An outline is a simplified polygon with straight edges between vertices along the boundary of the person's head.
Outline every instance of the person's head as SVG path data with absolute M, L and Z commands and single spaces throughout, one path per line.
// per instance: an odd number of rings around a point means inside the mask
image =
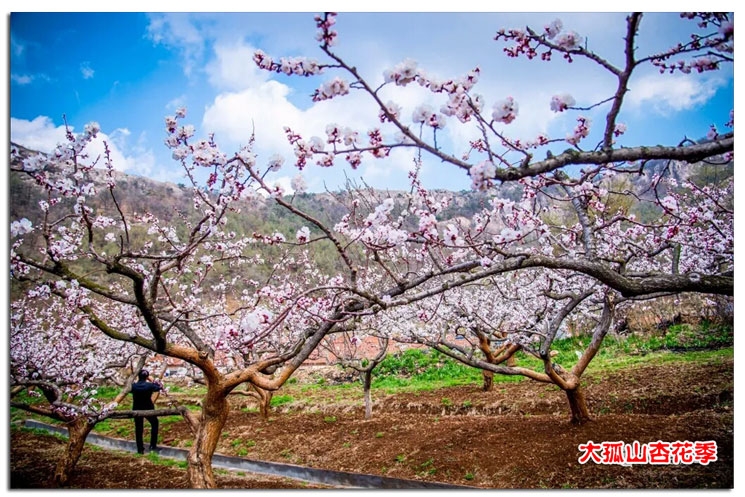
M 147 369 L 143 369 L 138 373 L 138 377 L 140 381 L 146 380 L 149 376 L 149 371 L 145 370 Z

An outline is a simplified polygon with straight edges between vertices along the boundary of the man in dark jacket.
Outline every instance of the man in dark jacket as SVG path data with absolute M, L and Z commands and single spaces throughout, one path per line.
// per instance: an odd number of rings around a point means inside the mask
M 161 391 L 162 387 L 159 383 L 148 381 L 149 372 L 143 368 L 138 374 L 138 381 L 133 383 L 131 390 L 133 397 L 133 410 L 155 410 L 152 394 Z M 143 431 L 144 422 L 142 417 L 134 417 L 135 431 L 137 449 L 140 454 L 144 454 Z M 151 432 L 150 451 L 157 451 L 158 425 L 158 420 L 157 416 L 148 416 L 147 419 L 151 426 Z

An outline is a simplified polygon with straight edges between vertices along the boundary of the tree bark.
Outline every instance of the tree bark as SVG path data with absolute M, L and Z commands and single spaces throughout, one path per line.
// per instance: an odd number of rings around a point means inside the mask
M 365 419 L 371 419 L 372 415 L 371 383 L 372 375 L 372 370 L 362 371 L 363 385 L 364 396 L 365 410 Z
M 194 444 L 190 450 L 187 459 L 188 463 L 187 476 L 191 488 L 212 488 L 216 487 L 211 461 L 229 412 L 229 405 L 227 399 L 227 394 L 208 385 L 208 391 L 203 401 L 201 419 L 197 429 Z
M 88 422 L 86 417 L 80 416 L 66 425 L 69 434 L 67 446 L 63 455 L 57 464 L 54 476 L 54 481 L 56 485 L 63 486 L 68 483 L 82 452 L 87 436 L 95 425 Z
M 483 392 L 489 392 L 493 390 L 493 379 L 494 373 L 486 370 L 482 370 L 483 382 Z
M 576 388 L 565 390 L 571 411 L 571 424 L 583 424 L 591 420 L 584 393 L 579 385 Z
M 255 390 L 258 392 L 259 398 L 259 406 L 260 412 L 262 419 L 267 420 L 269 417 L 271 402 L 273 395 L 273 391 L 269 390 L 265 390 L 254 386 Z

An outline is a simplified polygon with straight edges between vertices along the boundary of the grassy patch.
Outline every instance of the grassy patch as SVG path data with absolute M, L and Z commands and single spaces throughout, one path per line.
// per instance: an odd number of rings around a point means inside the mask
M 277 395 L 272 397 L 270 404 L 272 406 L 279 406 L 290 403 L 294 401 L 294 398 L 290 395 Z

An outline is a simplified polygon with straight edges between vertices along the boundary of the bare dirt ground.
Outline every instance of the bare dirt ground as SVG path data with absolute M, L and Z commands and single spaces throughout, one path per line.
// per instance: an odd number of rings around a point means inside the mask
M 733 488 L 734 417 L 733 412 L 734 369 L 732 360 L 716 359 L 707 364 L 679 364 L 635 368 L 623 373 L 595 374 L 585 379 L 587 399 L 595 420 L 579 427 L 569 424 L 565 395 L 554 388 L 532 382 L 497 384 L 492 392 L 482 392 L 477 385 L 387 396 L 376 393 L 373 419 L 365 421 L 361 403 L 330 399 L 321 411 L 299 401 L 274 408 L 268 421 L 246 408 L 251 402 L 242 396 L 232 399 L 234 407 L 217 452 L 255 459 L 291 463 L 321 468 L 490 488 Z M 78 488 L 182 488 L 186 485 L 184 469 L 157 465 L 144 457 L 86 448 L 70 486 Z M 578 464 L 578 445 L 588 442 L 716 441 L 718 460 L 707 465 L 624 465 Z M 11 488 L 49 488 L 55 458 L 64 444 L 55 438 L 14 431 L 11 441 Z M 307 488 L 315 485 L 259 475 L 241 475 L 218 473 L 218 485 L 223 488 Z M 162 428 L 161 445 L 187 447 L 191 436 L 183 421 Z

